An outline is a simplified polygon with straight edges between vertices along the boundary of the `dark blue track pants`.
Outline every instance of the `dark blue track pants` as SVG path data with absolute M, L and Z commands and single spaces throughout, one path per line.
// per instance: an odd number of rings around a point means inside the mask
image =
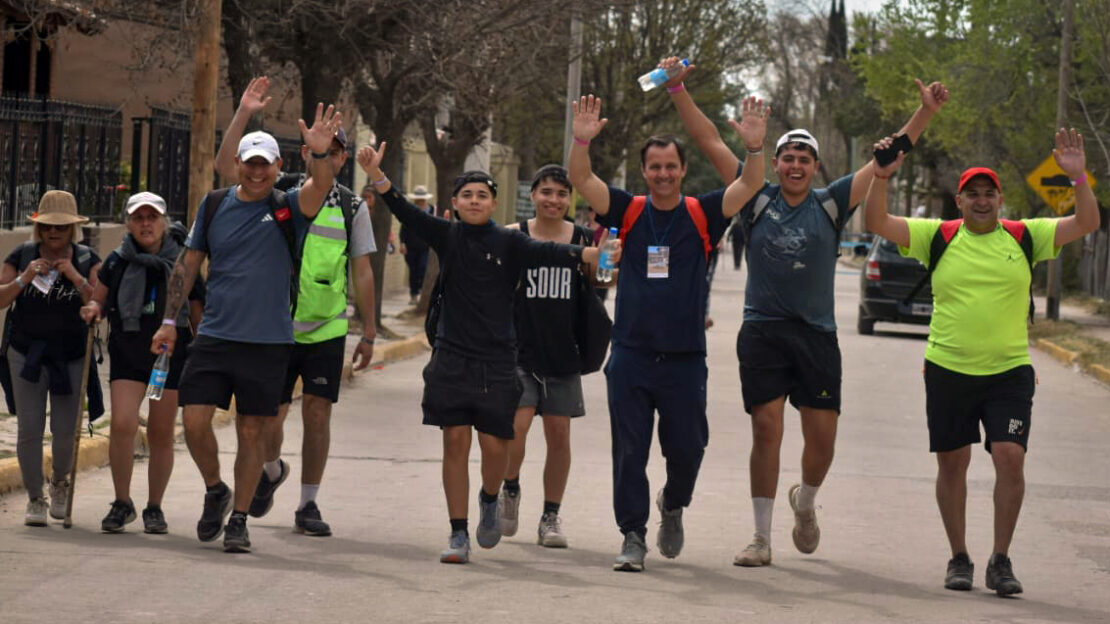
M 664 496 L 668 508 L 685 507 L 689 505 L 708 438 L 706 411 L 707 370 L 704 353 L 663 354 L 632 349 L 614 344 L 605 371 L 607 377 L 613 460 L 613 497 L 616 520 L 622 533 L 635 532 L 645 535 L 651 501 L 651 494 L 646 472 L 657 410 L 659 415 L 658 434 L 667 472 Z

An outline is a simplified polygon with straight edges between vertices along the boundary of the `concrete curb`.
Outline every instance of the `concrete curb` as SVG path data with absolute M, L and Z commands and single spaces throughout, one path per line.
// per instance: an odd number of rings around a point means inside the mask
M 1089 364 L 1085 365 L 1079 361 L 1079 353 L 1066 349 L 1047 339 L 1034 340 L 1034 346 L 1056 359 L 1066 366 L 1077 366 L 1081 371 L 1094 377 L 1103 383 L 1110 385 L 1110 369 L 1098 364 Z
M 353 378 L 375 368 L 389 363 L 416 356 L 430 349 L 424 335 L 418 335 L 386 344 L 377 348 L 369 366 L 361 371 L 354 371 L 351 362 L 344 363 L 343 379 L 350 382 Z M 85 437 L 81 438 L 78 466 L 79 471 L 106 466 L 109 462 L 109 438 L 107 434 L 97 431 L 92 438 Z M 16 457 L 0 459 L 0 495 L 22 488 L 22 477 Z M 213 427 L 222 427 L 234 422 L 235 414 L 234 401 L 227 411 L 218 409 L 213 420 Z M 46 444 L 43 457 L 45 474 L 49 476 L 51 471 L 52 453 L 50 447 Z M 139 427 L 137 444 L 148 449 L 145 427 Z M 178 425 L 175 434 L 175 442 L 180 442 L 183 438 L 182 425 Z M 299 398 L 301 393 L 300 381 L 294 391 L 294 398 Z

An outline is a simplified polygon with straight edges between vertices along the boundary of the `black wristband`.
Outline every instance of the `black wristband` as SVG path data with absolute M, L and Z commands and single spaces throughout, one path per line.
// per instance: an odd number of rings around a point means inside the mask
M 372 346 L 375 344 L 375 341 L 364 336 L 360 338 L 360 342 Z
M 314 152 L 310 152 L 311 156 L 315 159 L 322 160 L 328 158 L 329 154 L 327 152 L 319 153 Z

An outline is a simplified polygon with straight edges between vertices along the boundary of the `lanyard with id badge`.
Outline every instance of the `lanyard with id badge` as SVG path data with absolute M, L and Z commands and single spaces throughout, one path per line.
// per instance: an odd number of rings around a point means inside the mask
M 654 244 L 647 247 L 647 279 L 665 279 L 669 277 L 669 246 L 665 245 L 667 237 L 675 221 L 680 206 L 685 203 L 681 195 L 679 204 L 672 212 L 671 218 L 660 237 L 656 231 L 654 223 L 654 215 L 652 211 L 651 198 L 649 194 L 646 200 L 648 222 Z

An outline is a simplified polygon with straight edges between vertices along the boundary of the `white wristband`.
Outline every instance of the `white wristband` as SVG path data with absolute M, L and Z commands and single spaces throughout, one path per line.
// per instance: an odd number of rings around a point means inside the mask
M 171 326 L 176 327 L 177 323 L 176 324 L 176 319 L 168 318 L 164 318 L 162 321 L 162 325 L 167 325 Z
M 21 275 L 17 275 L 13 281 L 19 285 L 21 291 L 26 286 L 21 277 Z

